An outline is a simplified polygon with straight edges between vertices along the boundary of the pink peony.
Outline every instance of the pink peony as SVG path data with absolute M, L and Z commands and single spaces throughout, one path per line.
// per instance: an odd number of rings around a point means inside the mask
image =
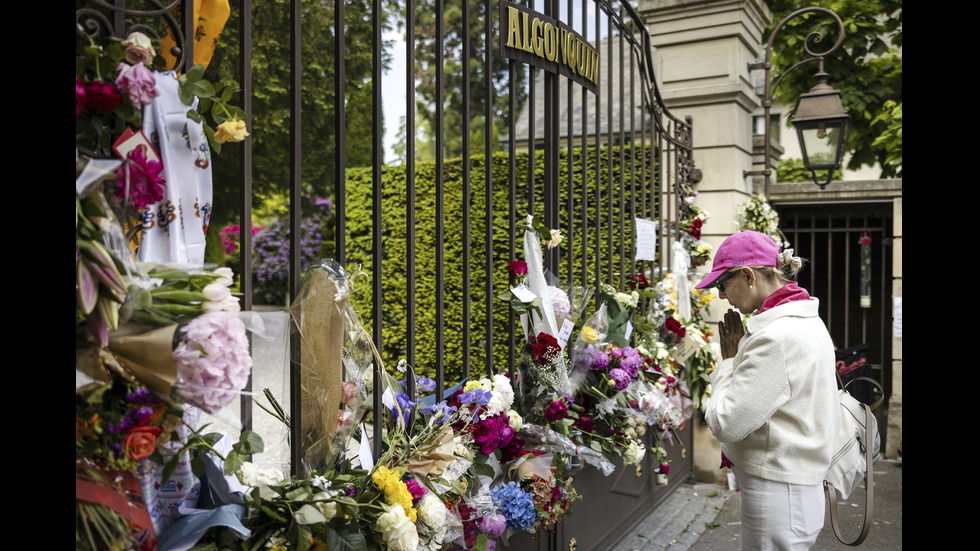
M 481 453 L 485 455 L 492 455 L 496 449 L 506 446 L 514 437 L 514 431 L 510 426 L 507 418 L 505 414 L 489 417 L 471 428 L 472 433 L 474 437 L 474 441 L 481 446 Z
M 609 375 L 615 385 L 616 391 L 623 391 L 628 387 L 631 381 L 631 377 L 625 370 L 618 368 L 614 368 L 609 371 Z
M 118 74 L 115 82 L 122 93 L 128 93 L 131 105 L 139 110 L 144 106 L 150 104 L 160 93 L 157 88 L 155 79 L 151 71 L 142 63 L 131 65 L 123 62 L 117 68 Z
M 145 146 L 139 146 L 128 153 L 127 158 L 128 162 L 117 168 L 115 172 L 117 179 L 118 188 L 115 199 L 122 199 L 126 198 L 127 175 L 128 173 L 129 201 L 138 212 L 146 206 L 159 202 L 163 196 L 163 188 L 166 184 L 165 180 L 159 176 L 163 168 L 161 162 L 148 160 L 146 156 Z
M 244 323 L 235 314 L 226 312 L 210 312 L 193 319 L 184 329 L 173 355 L 177 368 L 177 395 L 185 401 L 210 413 L 216 412 L 232 401 L 245 386 L 251 371 L 252 362 Z

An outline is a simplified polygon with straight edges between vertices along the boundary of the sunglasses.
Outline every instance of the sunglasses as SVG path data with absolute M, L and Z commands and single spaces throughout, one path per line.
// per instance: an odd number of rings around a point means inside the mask
M 725 293 L 725 288 L 728 281 L 734 278 L 737 274 L 739 270 L 732 270 L 725 273 L 716 280 L 715 285 L 718 289 L 720 293 Z

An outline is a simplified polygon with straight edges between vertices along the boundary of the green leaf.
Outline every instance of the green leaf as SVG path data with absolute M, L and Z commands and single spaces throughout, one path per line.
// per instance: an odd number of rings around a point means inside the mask
M 205 474 L 206 468 L 206 463 L 208 460 L 204 454 L 197 453 L 192 456 L 191 462 L 192 470 L 193 474 L 199 478 Z
M 241 433 L 239 440 L 233 447 L 237 452 L 244 454 L 254 454 L 261 453 L 264 449 L 264 443 L 260 435 L 253 431 L 246 430 Z
M 205 71 L 205 65 L 197 64 L 192 67 L 187 71 L 186 76 L 187 80 L 192 82 L 202 79 Z
M 294 518 L 299 524 L 304 525 L 317 524 L 325 522 L 327 520 L 322 513 L 320 509 L 311 504 L 305 504 L 294 513 Z
M 366 551 L 367 547 L 367 543 L 365 537 L 360 532 L 346 528 L 341 530 L 337 530 L 327 526 L 326 532 L 327 548 L 332 551 Z
M 224 463 L 223 471 L 225 475 L 230 475 L 238 471 L 245 461 L 246 457 L 233 450 L 226 455 Z

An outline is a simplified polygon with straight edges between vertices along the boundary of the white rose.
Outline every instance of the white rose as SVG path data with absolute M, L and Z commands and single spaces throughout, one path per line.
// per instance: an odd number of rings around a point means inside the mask
M 259 495 L 264 499 L 275 499 L 279 494 L 269 486 L 280 485 L 284 478 L 283 473 L 277 469 L 261 469 L 251 462 L 244 462 L 238 472 L 238 478 L 244 484 L 250 486 L 259 490 Z
M 387 511 L 378 517 L 377 528 L 392 551 L 415 551 L 419 543 L 418 533 L 414 525 L 405 514 L 404 509 L 400 506 L 395 506 L 385 510 Z
M 516 432 L 520 431 L 523 424 L 523 420 L 519 413 L 513 410 L 509 410 L 507 413 L 508 421 L 509 426 Z
M 129 63 L 134 65 L 138 63 L 149 64 L 153 59 L 155 55 L 155 50 L 149 37 L 142 33 L 138 32 L 132 32 L 122 44 L 125 49 L 125 58 Z
M 328 522 L 336 516 L 338 508 L 336 502 L 332 501 L 327 501 L 334 497 L 330 492 L 320 492 L 313 496 L 314 500 L 321 501 L 317 505 L 323 515 Z
M 431 492 L 427 492 L 418 503 L 417 508 L 418 519 L 431 528 L 437 528 L 446 524 L 446 516 L 447 510 L 442 501 Z
M 563 239 L 563 237 L 560 230 L 557 229 L 553 229 L 550 231 L 551 237 L 546 243 L 548 249 L 551 249 L 557 247 Z
M 631 441 L 629 446 L 624 455 L 624 464 L 627 465 L 638 464 L 644 456 L 646 451 L 644 446 L 634 441 Z

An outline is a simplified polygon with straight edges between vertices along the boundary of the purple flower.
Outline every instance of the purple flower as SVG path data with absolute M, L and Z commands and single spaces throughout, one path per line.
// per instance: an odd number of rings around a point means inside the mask
M 395 392 L 395 396 L 397 401 L 397 408 L 393 407 L 391 408 L 392 416 L 397 418 L 399 408 L 401 410 L 405 424 L 407 425 L 411 411 L 415 404 L 415 403 L 410 400 L 407 395 L 401 392 Z
M 603 353 L 598 353 L 592 363 L 592 370 L 605 370 L 609 365 L 609 358 L 607 354 Z
M 496 513 L 490 513 L 481 518 L 478 523 L 478 527 L 481 533 L 485 534 L 491 538 L 496 538 L 500 536 L 506 528 L 506 519 L 502 514 Z
M 475 388 L 470 391 L 459 394 L 459 401 L 463 404 L 487 405 L 492 397 L 492 392 L 484 390 L 480 388 Z
M 629 386 L 631 379 L 630 375 L 624 370 L 619 368 L 615 368 L 609 371 L 609 375 L 615 384 L 616 391 L 623 391 Z
M 619 367 L 627 372 L 631 378 L 636 378 L 639 373 L 639 369 L 642 365 L 643 361 L 638 355 L 634 356 L 624 356 L 620 361 Z
M 418 409 L 422 412 L 428 414 L 434 414 L 438 411 L 442 411 L 442 416 L 437 422 L 438 424 L 442 424 L 458 410 L 455 406 L 449 406 L 446 401 L 442 401 L 431 406 L 424 406 Z
M 424 487 L 419 485 L 415 479 L 410 478 L 405 481 L 406 486 L 409 492 L 412 496 L 413 500 L 417 500 L 423 497 L 428 490 Z

